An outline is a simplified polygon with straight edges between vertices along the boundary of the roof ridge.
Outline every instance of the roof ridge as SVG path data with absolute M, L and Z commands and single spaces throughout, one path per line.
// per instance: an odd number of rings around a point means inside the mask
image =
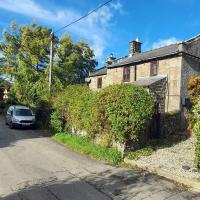
M 160 49 L 174 45 L 176 45 L 177 43 L 177 45 L 182 43 L 182 41 L 181 41 L 174 43 L 160 47 L 149 50 L 148 51 L 142 52 L 140 53 L 144 53 L 156 50 Z
M 195 36 L 193 36 L 193 37 L 189 39 L 184 41 L 185 42 L 190 42 L 198 38 L 199 36 L 200 38 L 200 34 L 199 34 Z
M 102 69 L 106 68 L 108 67 L 104 66 L 97 69 L 93 69 L 95 70 L 90 72 L 95 72 Z

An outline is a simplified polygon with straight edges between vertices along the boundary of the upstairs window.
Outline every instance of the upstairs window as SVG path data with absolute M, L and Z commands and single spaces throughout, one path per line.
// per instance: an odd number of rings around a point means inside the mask
M 97 80 L 97 88 L 102 88 L 102 77 L 99 77 Z
M 125 82 L 129 82 L 130 80 L 130 66 L 126 67 L 124 67 L 123 70 L 123 81 Z
M 150 63 L 152 64 L 151 65 L 150 76 L 156 76 L 158 73 L 158 61 L 154 61 Z

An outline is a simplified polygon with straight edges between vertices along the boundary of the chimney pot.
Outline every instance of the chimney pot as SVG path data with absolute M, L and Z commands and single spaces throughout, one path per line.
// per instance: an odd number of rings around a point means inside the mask
M 137 37 L 136 40 L 129 42 L 129 57 L 133 56 L 134 54 L 141 53 L 141 44 L 142 44 L 139 39 L 139 37 Z

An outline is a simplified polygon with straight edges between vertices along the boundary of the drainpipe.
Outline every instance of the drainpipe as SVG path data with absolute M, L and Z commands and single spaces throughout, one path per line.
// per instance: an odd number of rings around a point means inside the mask
M 137 79 L 137 65 L 134 65 L 134 74 L 135 72 L 134 77 L 134 81 L 138 80 Z

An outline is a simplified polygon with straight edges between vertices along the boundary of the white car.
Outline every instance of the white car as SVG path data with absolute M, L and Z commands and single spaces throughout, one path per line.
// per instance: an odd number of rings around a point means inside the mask
M 6 124 L 8 124 L 10 128 L 19 127 L 33 127 L 34 129 L 36 121 L 35 116 L 31 110 L 27 107 L 18 105 L 13 105 L 11 106 L 10 106 L 7 112 L 6 117 Z

